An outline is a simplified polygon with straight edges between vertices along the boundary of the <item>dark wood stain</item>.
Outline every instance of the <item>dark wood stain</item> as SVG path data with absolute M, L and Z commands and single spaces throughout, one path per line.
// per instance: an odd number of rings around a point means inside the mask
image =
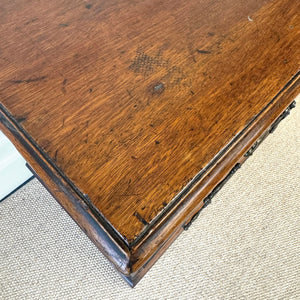
M 170 0 L 136 1 L 120 0 L 89 3 L 75 0 L 67 0 L 62 3 L 55 0 L 35 6 L 34 1 L 17 0 L 13 2 L 6 0 L 1 2 L 0 21 L 0 127 L 12 140 L 51 192 L 132 285 L 137 282 L 203 205 L 203 199 L 221 182 L 236 163 L 242 163 L 246 152 L 286 108 L 299 90 L 299 66 L 300 46 L 299 31 L 300 17 L 298 4 L 293 0 L 190 1 Z

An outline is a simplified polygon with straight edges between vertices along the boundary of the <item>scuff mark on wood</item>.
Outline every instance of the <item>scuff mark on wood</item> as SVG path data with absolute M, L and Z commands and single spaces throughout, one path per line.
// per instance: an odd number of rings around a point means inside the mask
M 141 51 L 137 51 L 137 53 L 132 63 L 128 68 L 136 73 L 140 73 L 146 76 L 152 74 L 155 68 L 166 67 L 168 66 L 168 61 L 163 59 L 162 55 L 159 53 L 155 56 L 154 57 L 147 54 Z
M 165 89 L 165 85 L 161 82 L 153 84 L 150 87 L 151 94 L 154 95 L 154 94 L 158 95 L 163 93 Z
M 164 88 L 164 87 L 163 83 L 160 83 L 154 87 L 154 91 L 159 91 L 160 89 Z

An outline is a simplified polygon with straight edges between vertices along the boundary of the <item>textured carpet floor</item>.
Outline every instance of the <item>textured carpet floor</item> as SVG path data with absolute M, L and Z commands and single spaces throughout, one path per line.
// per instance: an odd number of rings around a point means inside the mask
M 300 97 L 298 97 L 298 107 L 292 111 L 290 116 L 280 124 L 275 133 L 269 136 L 254 154 L 230 180 L 202 213 L 187 232 L 182 234 L 134 289 L 130 288 L 119 276 L 108 262 L 52 197 L 47 192 L 36 179 L 32 181 L 0 204 L 0 299 L 7 299 L 300 299 L 300 138 Z

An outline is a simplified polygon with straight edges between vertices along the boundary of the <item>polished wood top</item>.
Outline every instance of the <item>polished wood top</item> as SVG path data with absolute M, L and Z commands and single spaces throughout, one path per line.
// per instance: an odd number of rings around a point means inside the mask
M 299 2 L 294 0 L 189 1 L 149 0 L 144 1 L 114 0 L 91 1 L 73 0 L 40 2 L 19 0 L 13 1 L 3 0 L 0 5 L 0 100 L 3 110 L 7 111 L 30 138 L 33 144 L 40 148 L 46 160 L 60 171 L 61 175 L 100 213 L 117 234 L 130 246 L 148 232 L 170 206 L 179 199 L 186 186 L 193 183 L 206 168 L 270 101 L 299 70 L 300 44 L 299 31 L 300 19 Z

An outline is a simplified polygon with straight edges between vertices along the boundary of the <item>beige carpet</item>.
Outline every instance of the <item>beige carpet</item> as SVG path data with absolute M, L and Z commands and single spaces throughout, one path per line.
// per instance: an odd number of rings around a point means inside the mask
M 71 219 L 35 179 L 0 204 L 0 224 L 1 228 L 0 249 L 0 299 L 7 299 L 300 299 L 300 163 L 300 97 L 298 97 L 298 107 L 292 111 L 290 116 L 280 124 L 274 134 L 270 135 L 254 154 L 232 178 L 213 200 L 212 204 L 207 207 L 188 231 L 182 234 L 135 288 L 131 289 L 119 276 L 108 262 Z

